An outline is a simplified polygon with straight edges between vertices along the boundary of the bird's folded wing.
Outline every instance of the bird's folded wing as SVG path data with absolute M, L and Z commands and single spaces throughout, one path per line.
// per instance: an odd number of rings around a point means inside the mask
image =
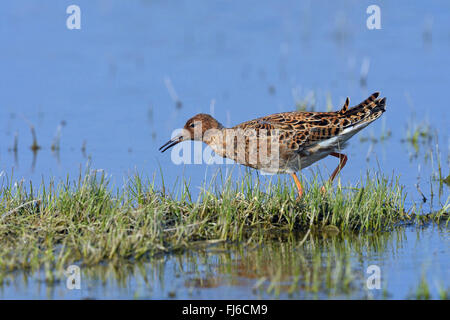
M 348 97 L 341 111 L 331 112 L 289 112 L 279 113 L 259 118 L 242 123 L 232 128 L 244 130 L 248 136 L 258 137 L 263 135 L 274 136 L 274 132 L 279 137 L 279 141 L 282 146 L 288 149 L 299 152 L 318 143 L 326 141 L 338 136 L 343 133 L 362 123 L 370 123 L 379 117 L 385 110 L 385 98 L 377 99 L 380 93 L 376 92 L 362 102 L 352 108 L 348 108 Z

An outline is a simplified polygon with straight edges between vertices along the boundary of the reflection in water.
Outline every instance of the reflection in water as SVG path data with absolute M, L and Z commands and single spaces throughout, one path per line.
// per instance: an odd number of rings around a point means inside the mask
M 302 239 L 291 235 L 287 237 L 282 236 L 277 240 L 256 245 L 252 244 L 244 246 L 226 245 L 195 253 L 196 259 L 187 264 L 190 276 L 185 282 L 185 286 L 197 288 L 234 287 L 245 287 L 252 288 L 253 293 L 262 297 L 269 295 L 277 297 L 287 295 L 296 298 L 348 295 L 367 298 L 368 294 L 364 288 L 364 256 L 377 254 L 382 255 L 388 250 L 395 253 L 403 238 L 403 232 L 399 231 L 393 235 L 386 233 L 370 235 L 336 235 L 331 237 L 326 234 L 320 235 L 309 235 Z M 204 265 L 210 266 L 208 271 L 203 270 Z M 196 276 L 201 273 L 201 277 Z
M 14 137 L 14 141 L 12 147 L 8 148 L 8 151 L 13 153 L 14 155 L 14 163 L 15 167 L 18 167 L 18 132 L 15 132 Z
M 170 2 L 145 1 L 135 7 L 119 1 L 108 2 L 106 11 L 95 2 L 84 2 L 84 9 L 96 16 L 87 32 L 69 35 L 64 27 L 55 28 L 54 11 L 65 12 L 64 4 L 47 6 L 25 1 L 5 1 L 3 12 L 8 25 L 0 30 L 4 43 L 0 62 L 9 90 L 3 90 L 0 116 L 3 140 L 10 141 L 10 132 L 16 132 L 10 152 L 2 155 L 0 173 L 12 171 L 18 176 L 38 184 L 44 176 L 49 179 L 78 175 L 79 167 L 89 161 L 95 168 L 104 168 L 119 180 L 132 167 L 148 173 L 163 171 L 168 186 L 180 179 L 180 167 L 153 154 L 162 142 L 157 132 L 167 133 L 189 115 L 207 111 L 212 98 L 218 118 L 226 119 L 227 126 L 264 114 L 293 110 L 293 90 L 297 87 L 317 90 L 317 108 L 337 107 L 345 96 L 368 96 L 368 90 L 388 91 L 390 107 L 387 120 L 372 127 L 371 143 L 369 150 L 357 140 L 347 149 L 352 158 L 352 168 L 341 177 L 344 183 L 358 180 L 367 168 L 401 176 L 408 193 L 408 205 L 427 196 L 426 211 L 432 211 L 448 201 L 450 188 L 444 184 L 450 162 L 448 152 L 447 97 L 434 93 L 447 91 L 450 76 L 447 34 L 449 20 L 444 17 L 449 3 L 431 4 L 424 1 L 406 9 L 404 4 L 389 7 L 390 15 L 397 17 L 387 29 L 367 32 L 363 17 L 366 3 L 349 1 L 325 7 L 318 2 L 289 2 L 285 10 L 276 2 L 195 2 L 176 11 Z M 382 266 L 384 283 L 392 297 L 403 298 L 413 286 L 425 260 L 430 259 L 429 269 L 436 273 L 441 265 L 449 267 L 448 233 L 430 228 L 419 232 L 401 230 L 393 233 L 362 236 L 323 235 L 275 236 L 271 242 L 251 242 L 247 245 L 215 244 L 177 255 L 154 257 L 145 263 L 119 262 L 83 269 L 82 291 L 67 291 L 62 271 L 52 277 L 50 271 L 0 274 L 0 297 L 12 297 L 181 298 L 313 297 L 333 295 L 368 296 L 381 297 L 381 292 L 365 291 L 366 266 L 373 263 Z M 57 143 L 56 163 L 62 162 L 58 172 L 49 149 L 55 126 L 62 119 L 70 119 L 61 148 Z M 201 186 L 206 172 L 215 170 L 203 165 L 188 167 L 192 186 Z M 33 141 L 30 153 L 26 144 L 29 129 L 15 114 L 27 116 L 36 126 L 44 150 L 40 155 L 34 126 L 30 125 Z M 107 21 L 120 22 L 121 30 L 114 30 Z M 409 119 L 415 109 L 421 117 Z M 435 131 L 439 132 L 439 139 L 429 139 Z M 25 71 L 40 77 L 23 77 Z M 42 104 L 44 117 L 35 108 Z M 37 22 L 45 28 L 33 28 Z M 409 136 L 409 143 L 399 141 Z M 18 35 L 10 38 L 11 29 Z M 326 168 L 328 159 L 319 165 Z
M 64 121 L 60 121 L 62 122 L 58 125 L 56 134 L 54 138 L 51 146 L 51 150 L 54 157 L 55 157 L 58 164 L 59 166 L 61 162 L 60 159 L 60 147 L 61 133 L 62 129 L 66 124 L 66 122 Z
M 37 156 L 38 152 L 41 150 L 41 146 L 39 145 L 37 141 L 37 137 L 35 127 L 30 121 L 25 118 L 24 119 L 27 123 L 30 129 L 32 137 L 32 144 L 30 147 L 31 150 L 33 155 L 32 158 L 31 168 L 31 172 L 34 172 L 36 166 Z
M 36 165 L 38 150 L 32 150 L 33 155 L 32 159 L 31 168 L 31 172 L 34 172 Z
M 397 283 L 401 277 L 388 277 L 396 272 L 400 260 L 409 266 L 417 250 L 423 250 L 435 240 L 445 248 L 448 243 L 448 232 L 446 228 L 429 227 L 422 230 L 400 228 L 396 231 L 362 235 L 350 234 L 276 234 L 272 240 L 242 244 L 222 242 L 199 241 L 192 250 L 181 253 L 151 257 L 147 262 L 117 261 L 88 268 L 82 267 L 82 290 L 66 290 L 64 271 L 53 272 L 45 269 L 37 272 L 19 272 L 5 276 L 2 280 L 0 297 L 11 298 L 19 291 L 22 296 L 25 291 L 31 297 L 58 298 L 169 298 L 292 298 L 296 299 L 309 298 L 407 298 L 418 284 L 424 271 L 421 267 L 402 270 L 404 278 L 409 280 L 409 287 Z M 443 266 L 448 266 L 448 249 L 444 249 L 429 261 L 425 258 L 415 265 L 427 264 L 435 277 Z M 367 267 L 373 263 L 382 269 L 382 288 L 378 290 L 367 290 Z M 430 286 L 436 283 L 443 288 L 448 284 L 448 277 L 430 279 Z M 417 244 L 409 245 L 415 236 Z

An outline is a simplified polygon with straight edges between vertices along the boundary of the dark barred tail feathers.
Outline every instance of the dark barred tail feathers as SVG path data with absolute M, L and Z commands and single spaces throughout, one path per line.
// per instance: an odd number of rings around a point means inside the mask
M 351 108 L 348 108 L 349 103 L 349 99 L 347 98 L 345 103 L 341 110 L 338 113 L 339 116 L 348 119 L 350 123 L 347 122 L 344 128 L 354 126 L 360 123 L 367 122 L 371 122 L 379 118 L 384 111 L 385 113 L 386 97 L 378 99 L 379 92 L 375 92 L 369 97 L 365 100 L 359 104 Z
M 341 114 L 345 114 L 347 112 L 349 104 L 349 98 L 347 97 L 344 105 L 340 111 L 337 113 Z

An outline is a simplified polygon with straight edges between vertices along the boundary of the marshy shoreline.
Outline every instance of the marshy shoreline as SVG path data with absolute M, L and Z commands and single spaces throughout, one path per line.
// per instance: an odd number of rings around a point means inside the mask
M 306 195 L 301 199 L 296 199 L 294 188 L 279 178 L 264 185 L 247 175 L 239 181 L 232 182 L 231 178 L 224 178 L 218 173 L 208 186 L 203 186 L 197 199 L 193 199 L 189 190 L 188 182 L 184 181 L 178 195 L 169 192 L 164 187 L 156 188 L 154 180 L 144 179 L 137 174 L 129 179 L 127 185 L 120 189 L 111 187 L 104 173 L 87 170 L 86 174 L 80 174 L 76 181 L 53 182 L 38 187 L 22 182 L 4 182 L 1 191 L 0 224 L 0 270 L 7 271 L 50 265 L 57 268 L 72 262 L 89 265 L 120 259 L 138 259 L 160 253 L 176 252 L 191 248 L 197 241 L 232 241 L 243 242 L 262 241 L 275 235 L 315 233 L 337 234 L 346 232 L 357 233 L 384 232 L 402 225 L 434 223 L 448 225 L 450 205 L 447 201 L 440 210 L 430 213 L 422 212 L 415 205 L 409 208 L 405 206 L 405 195 L 398 179 L 368 174 L 355 186 L 332 186 L 326 193 L 322 193 L 317 177 L 308 184 Z

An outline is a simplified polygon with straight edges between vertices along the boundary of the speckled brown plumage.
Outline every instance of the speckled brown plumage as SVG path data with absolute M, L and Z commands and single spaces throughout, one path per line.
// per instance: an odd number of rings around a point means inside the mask
M 380 93 L 374 93 L 367 99 L 352 108 L 348 108 L 349 102 L 348 97 L 341 110 L 334 112 L 287 112 L 270 115 L 242 123 L 230 129 L 233 130 L 241 130 L 248 139 L 246 146 L 253 139 L 267 139 L 268 149 L 275 136 L 279 139 L 281 163 L 278 172 L 294 172 L 306 167 L 330 153 L 344 148 L 346 141 L 357 132 L 376 119 L 385 111 L 385 98 L 377 99 Z M 219 148 L 219 154 L 236 160 L 233 155 L 223 153 L 223 148 Z M 268 169 L 261 167 L 259 163 L 253 164 L 240 162 L 258 169 Z M 312 163 L 306 159 L 311 156 Z M 263 130 L 264 137 L 259 136 Z M 347 133 L 340 137 L 348 128 Z M 316 153 L 317 159 L 312 155 Z M 330 141 L 334 137 L 336 141 Z M 331 142 L 327 143 L 319 144 L 327 141 Z M 299 161 L 302 157 L 304 161 Z
M 345 129 L 363 122 L 369 123 L 378 118 L 385 110 L 385 98 L 381 99 L 377 99 L 379 93 L 377 92 L 359 104 L 349 109 L 348 110 L 349 99 L 347 98 L 346 102 L 340 111 L 334 112 L 289 112 L 279 113 L 263 117 L 242 123 L 232 128 L 234 129 L 255 130 L 273 130 L 278 129 L 282 132 L 280 136 L 280 142 L 284 143 L 288 148 L 297 151 L 297 152 L 319 141 L 325 140 L 338 135 Z
M 201 140 L 208 144 L 215 152 L 221 156 L 232 159 L 239 163 L 258 169 L 273 173 L 289 173 L 293 175 L 299 190 L 300 197 L 302 192 L 295 172 L 307 167 L 313 163 L 329 155 L 340 158 L 340 164 L 332 175 L 333 180 L 348 158 L 339 152 L 353 135 L 381 116 L 385 109 L 386 98 L 378 98 L 380 93 L 376 92 L 356 106 L 349 108 L 349 99 L 347 98 L 344 105 L 339 111 L 331 112 L 287 112 L 274 114 L 242 123 L 231 128 L 225 128 L 216 120 L 207 114 L 199 114 L 190 119 L 184 127 L 184 133 L 168 142 L 162 147 L 163 151 L 177 143 L 186 140 Z M 269 154 L 275 150 L 275 155 L 261 159 L 258 155 L 263 151 Z M 199 131 L 195 132 L 201 124 Z

